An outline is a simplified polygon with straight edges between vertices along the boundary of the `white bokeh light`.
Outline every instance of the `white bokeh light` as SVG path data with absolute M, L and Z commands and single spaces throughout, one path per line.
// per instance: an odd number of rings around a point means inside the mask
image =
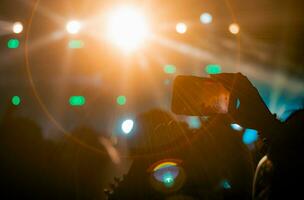
M 185 23 L 181 22 L 179 23 L 177 23 L 176 27 L 176 31 L 181 34 L 182 34 L 186 33 L 187 29 L 187 25 Z
M 122 122 L 121 129 L 122 130 L 124 134 L 129 134 L 133 129 L 134 125 L 134 121 L 132 119 L 128 119 L 126 120 L 125 120 Z
M 211 14 L 209 13 L 203 13 L 202 15 L 201 13 L 200 19 L 201 23 L 206 24 L 210 24 L 211 23 L 213 19 Z
M 232 129 L 238 131 L 242 131 L 243 129 L 243 127 L 236 123 L 232 123 L 231 126 Z
M 230 23 L 229 30 L 232 34 L 238 34 L 240 30 L 240 28 L 238 24 L 234 23 L 232 23 L 231 25 Z
M 13 28 L 12 29 L 15 34 L 20 34 L 23 30 L 23 26 L 21 22 L 16 22 L 13 24 Z
M 66 26 L 66 29 L 69 34 L 75 34 L 79 33 L 79 32 L 81 28 L 81 23 L 79 21 L 73 20 L 71 21 L 69 21 Z

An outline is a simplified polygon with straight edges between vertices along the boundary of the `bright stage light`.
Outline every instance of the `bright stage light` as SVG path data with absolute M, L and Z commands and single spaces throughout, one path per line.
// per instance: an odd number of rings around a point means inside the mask
M 133 129 L 134 125 L 134 121 L 132 119 L 128 119 L 124 121 L 123 122 L 121 126 L 121 130 L 122 130 L 124 134 L 129 134 Z
M 73 20 L 71 21 L 69 21 L 66 26 L 66 29 L 69 34 L 75 34 L 79 33 L 79 32 L 81 28 L 81 23 L 79 21 Z
M 12 29 L 15 34 L 20 34 L 23 30 L 23 26 L 21 22 L 16 22 L 13 24 L 13 28 Z
M 181 34 L 182 34 L 186 33 L 187 29 L 187 25 L 184 23 L 181 22 L 177 24 L 176 27 L 176 31 Z
M 120 48 L 127 52 L 135 50 L 139 48 L 147 38 L 149 31 L 148 24 L 145 17 L 141 11 L 134 7 L 126 6 L 122 6 L 117 8 L 108 14 L 107 27 L 107 38 Z
M 233 34 L 238 34 L 240 30 L 240 28 L 238 24 L 234 23 L 232 23 L 229 27 L 229 31 Z
M 200 19 L 201 23 L 206 24 L 210 24 L 212 22 L 212 18 L 213 19 L 211 14 L 207 13 L 203 13 L 202 15 L 201 13 Z

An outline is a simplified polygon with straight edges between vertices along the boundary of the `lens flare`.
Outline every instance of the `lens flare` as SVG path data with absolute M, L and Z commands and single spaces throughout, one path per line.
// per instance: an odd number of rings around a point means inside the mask
M 75 34 L 79 33 L 79 32 L 81 28 L 81 23 L 79 21 L 73 20 L 71 21 L 69 21 L 66 26 L 66 29 L 69 34 Z
M 170 173 L 166 173 L 165 175 L 164 173 L 163 182 L 166 187 L 170 187 L 174 185 L 174 179 L 175 177 Z
M 117 8 L 108 14 L 107 27 L 107 38 L 120 48 L 126 52 L 133 51 L 141 47 L 144 42 L 147 38 L 149 31 L 147 20 L 143 14 L 138 8 L 129 6 L 122 6 Z
M 173 159 L 165 159 L 163 160 L 157 161 L 157 162 L 153 164 L 148 168 L 148 172 L 150 173 L 150 180 L 153 188 L 157 190 L 162 192 L 169 193 L 176 191 L 177 191 L 182 187 L 184 183 L 186 178 L 185 176 L 185 172 L 181 164 L 182 164 L 183 160 Z
M 177 163 L 171 162 L 163 162 L 156 166 L 153 170 L 153 175 L 156 180 L 163 183 L 165 187 L 171 187 L 174 185 L 175 181 L 175 180 L 179 174 L 179 169 L 177 165 Z
M 163 162 L 154 167 L 153 170 L 154 172 L 159 170 L 165 168 L 173 166 L 177 166 L 177 163 L 168 161 L 167 162 Z

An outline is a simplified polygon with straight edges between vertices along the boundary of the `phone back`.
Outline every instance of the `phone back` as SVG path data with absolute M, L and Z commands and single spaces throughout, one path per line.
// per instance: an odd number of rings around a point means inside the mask
M 193 76 L 177 76 L 174 82 L 173 87 L 173 95 L 171 107 L 172 111 L 177 114 L 197 116 L 207 115 L 220 114 L 227 113 L 228 111 L 230 92 L 224 88 L 221 84 L 209 78 L 205 78 Z

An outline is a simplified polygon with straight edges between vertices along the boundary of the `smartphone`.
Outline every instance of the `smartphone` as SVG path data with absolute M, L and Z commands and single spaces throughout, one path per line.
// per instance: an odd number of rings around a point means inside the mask
M 229 102 L 230 96 L 230 92 L 220 83 L 212 79 L 193 76 L 177 76 L 174 81 L 173 88 L 173 94 L 172 98 L 171 109 L 174 113 L 183 115 L 198 116 L 207 116 L 215 114 L 223 114 L 228 113 Z

